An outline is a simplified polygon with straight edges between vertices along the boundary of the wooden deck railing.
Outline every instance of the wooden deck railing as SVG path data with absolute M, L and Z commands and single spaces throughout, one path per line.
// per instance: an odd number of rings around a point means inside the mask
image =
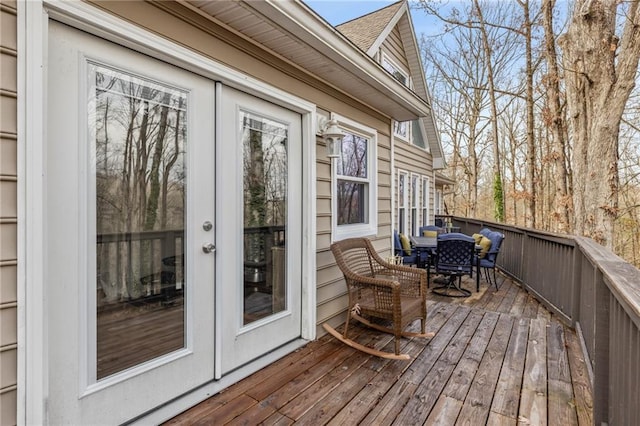
M 594 402 L 594 424 L 608 423 L 612 425 L 635 424 L 640 416 L 640 391 L 638 385 L 640 381 L 640 270 L 617 256 L 606 248 L 585 237 L 565 236 L 513 226 L 460 217 L 451 217 L 455 227 L 459 226 L 463 233 L 472 234 L 485 227 L 502 232 L 506 235 L 498 260 L 499 268 L 533 294 L 549 309 L 569 325 L 573 326 L 581 337 L 588 362 Z
M 172 230 L 98 234 L 96 238 L 98 254 L 97 271 L 99 283 L 108 300 L 128 300 L 152 297 L 161 292 L 174 294 L 176 287 L 182 288 L 185 272 L 183 249 L 183 229 Z M 274 262 L 278 264 L 282 263 L 283 259 L 272 259 L 274 248 L 283 247 L 285 243 L 285 226 L 244 227 L 244 273 L 246 282 L 271 288 Z M 218 250 L 225 250 L 222 245 Z M 161 284 L 154 286 L 154 281 Z

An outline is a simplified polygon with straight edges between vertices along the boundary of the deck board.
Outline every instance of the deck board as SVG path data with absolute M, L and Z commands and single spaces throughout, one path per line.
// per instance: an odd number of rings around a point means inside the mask
M 506 351 L 514 320 L 511 316 L 501 314 L 499 318 L 475 377 L 474 378 L 457 421 L 463 424 L 485 424 L 488 417 L 492 399 Z
M 508 421 L 505 419 L 510 419 L 515 422 L 517 419 L 521 387 L 525 361 L 530 319 L 521 318 L 514 322 L 504 361 L 495 391 L 490 413 L 500 415 L 501 422 Z
M 188 424 L 342 425 L 361 424 L 389 425 L 424 424 L 430 425 L 477 424 L 505 425 L 528 424 L 591 424 L 593 403 L 586 366 L 576 333 L 566 327 L 516 284 L 506 279 L 498 291 L 482 282 L 481 291 L 465 299 L 455 299 L 429 294 L 427 331 L 436 332 L 432 339 L 408 338 L 402 340 L 402 351 L 411 355 L 411 362 L 378 358 L 353 349 L 326 335 L 261 370 L 170 420 L 167 424 L 179 425 Z M 358 325 L 352 325 L 356 340 L 361 344 L 383 350 L 393 350 L 392 337 Z M 475 281 L 468 280 L 464 286 L 475 289 Z M 420 323 L 416 321 L 410 327 L 416 331 Z
M 547 425 L 547 358 L 546 326 L 547 322 L 543 319 L 535 319 L 531 321 L 531 325 L 527 349 L 519 414 L 519 420 L 525 423 L 539 425 Z

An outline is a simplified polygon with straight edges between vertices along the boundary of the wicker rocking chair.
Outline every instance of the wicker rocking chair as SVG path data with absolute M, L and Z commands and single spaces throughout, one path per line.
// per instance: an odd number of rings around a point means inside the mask
M 378 255 L 370 241 L 365 238 L 352 238 L 333 243 L 331 248 L 338 265 L 344 275 L 348 290 L 350 311 L 341 334 L 328 324 L 323 324 L 324 328 L 337 339 L 354 348 L 369 354 L 386 358 L 408 360 L 412 358 L 408 355 L 400 353 L 400 337 L 416 337 L 431 338 L 434 334 L 425 332 L 426 322 L 426 272 L 420 269 L 387 263 Z M 395 353 L 386 352 L 361 345 L 348 337 L 349 323 L 351 318 L 377 330 L 393 334 L 395 338 Z M 416 319 L 421 319 L 421 333 L 416 333 L 403 330 Z M 373 319 L 391 321 L 391 327 L 372 322 Z

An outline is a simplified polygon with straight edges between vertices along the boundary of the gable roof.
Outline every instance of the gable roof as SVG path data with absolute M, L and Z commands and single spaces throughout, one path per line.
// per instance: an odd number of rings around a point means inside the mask
M 402 0 L 391 5 L 335 27 L 371 57 L 375 58 L 381 45 L 397 25 L 400 34 L 405 53 L 413 80 L 413 91 L 431 106 L 430 96 L 416 38 L 408 5 L 406 0 Z M 432 108 L 431 107 L 429 113 L 418 120 L 421 129 L 429 142 L 429 146 L 434 160 L 434 169 L 444 168 L 444 155 Z
M 336 29 L 348 38 L 362 50 L 368 53 L 370 49 L 383 33 L 385 29 L 391 26 L 392 21 L 397 21 L 395 18 L 402 7 L 403 1 L 399 1 L 386 7 L 336 26 Z

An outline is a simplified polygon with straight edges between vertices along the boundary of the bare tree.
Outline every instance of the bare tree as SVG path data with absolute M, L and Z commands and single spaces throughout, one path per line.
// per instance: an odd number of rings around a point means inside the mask
M 553 25 L 553 13 L 555 5 L 555 0 L 543 0 L 543 23 L 545 44 L 544 55 L 547 68 L 547 72 L 543 79 L 543 84 L 546 90 L 545 96 L 546 102 L 543 108 L 543 121 L 550 131 L 550 136 L 553 142 L 551 152 L 548 157 L 552 166 L 554 174 L 554 205 L 552 206 L 556 220 L 556 230 L 562 232 L 572 232 L 571 218 L 572 204 L 569 188 L 568 161 L 566 141 L 566 129 L 563 105 L 562 107 L 560 83 L 561 79 L 557 58 Z
M 530 0 L 517 0 L 522 9 L 523 22 L 521 34 L 524 38 L 525 44 L 525 71 L 526 89 L 525 93 L 526 101 L 526 113 L 527 157 L 526 167 L 527 179 L 527 188 L 525 200 L 526 211 L 525 220 L 525 224 L 530 227 L 536 228 L 536 202 L 537 198 L 536 183 L 536 140 L 534 136 L 535 129 L 534 100 L 534 76 L 535 70 L 533 54 L 533 26 L 536 19 L 531 16 Z
M 509 101 L 500 106 L 500 98 L 505 97 L 522 96 L 518 87 L 512 83 L 514 70 L 521 55 L 520 50 L 516 48 L 521 31 L 521 22 L 515 16 L 512 3 L 489 4 L 474 0 L 470 6 L 460 10 L 456 8 L 449 9 L 447 16 L 443 15 L 434 2 L 424 0 L 419 2 L 419 7 L 428 13 L 436 16 L 445 23 L 447 30 L 443 37 L 449 39 L 458 37 L 458 34 L 468 32 L 476 43 L 454 52 L 458 53 L 457 57 L 451 54 L 432 56 L 432 63 L 437 64 L 444 60 L 462 66 L 468 65 L 467 57 L 474 57 L 475 66 L 469 67 L 467 73 L 475 72 L 479 68 L 479 75 L 483 76 L 482 84 L 465 85 L 465 80 L 449 78 L 452 87 L 461 91 L 482 91 L 483 102 L 478 115 L 479 121 L 488 124 L 488 133 L 476 134 L 478 140 L 482 139 L 489 144 L 491 153 L 487 155 L 493 171 L 490 180 L 493 193 L 493 218 L 502 222 L 505 217 L 505 204 L 504 185 L 502 173 L 502 158 L 504 154 L 501 149 L 501 136 L 499 132 L 498 118 L 501 108 L 505 108 Z M 477 129 L 470 120 L 469 130 Z M 434 65 L 443 69 L 442 65 Z
M 464 213 L 474 217 L 477 213 L 479 178 L 479 167 L 482 157 L 482 137 L 489 123 L 482 114 L 487 105 L 486 72 L 482 55 L 481 41 L 476 31 L 467 27 L 449 34 L 446 47 L 442 39 L 430 40 L 422 39 L 422 50 L 428 70 L 429 80 L 434 92 L 432 99 L 441 121 L 440 129 L 445 134 L 444 143 L 449 144 L 452 156 L 449 162 L 450 178 L 465 184 L 456 185 L 449 207 L 456 210 L 460 207 Z
M 570 26 L 559 42 L 563 52 L 570 130 L 573 143 L 573 197 L 575 213 L 575 231 L 591 237 L 608 247 L 613 248 L 616 220 L 619 214 L 618 140 L 621 120 L 629 95 L 634 87 L 640 54 L 640 2 L 636 1 L 623 3 L 616 0 L 576 0 Z
M 493 184 L 494 206 L 494 218 L 498 221 L 504 221 L 505 217 L 505 203 L 501 164 L 501 155 L 499 147 L 498 118 L 496 92 L 495 74 L 493 63 L 493 53 L 484 19 L 483 12 L 479 4 L 478 0 L 473 1 L 474 11 L 478 18 L 478 27 L 481 35 L 482 45 L 485 56 L 487 71 L 488 90 L 489 94 L 490 120 L 491 124 L 490 137 L 493 149 Z

